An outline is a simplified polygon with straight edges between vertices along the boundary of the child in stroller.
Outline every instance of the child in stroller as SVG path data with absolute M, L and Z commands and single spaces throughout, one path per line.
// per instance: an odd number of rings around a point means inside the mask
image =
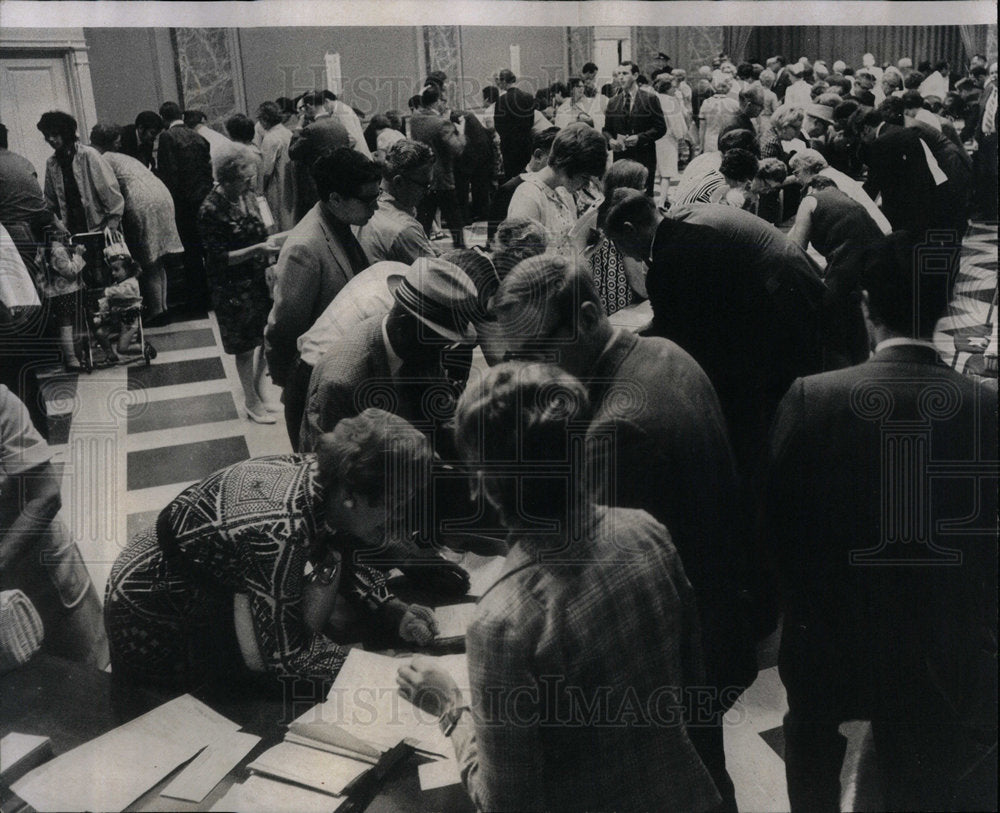
M 95 339 L 104 352 L 106 363 L 114 364 L 120 361 L 119 354 L 128 356 L 141 354 L 141 349 L 134 354 L 129 351 L 139 329 L 139 319 L 142 303 L 142 299 L 136 275 L 139 268 L 123 243 L 112 242 L 104 249 L 104 257 L 114 283 L 105 287 L 96 301 L 96 309 L 91 316 Z M 118 329 L 117 354 L 111 344 L 112 331 Z

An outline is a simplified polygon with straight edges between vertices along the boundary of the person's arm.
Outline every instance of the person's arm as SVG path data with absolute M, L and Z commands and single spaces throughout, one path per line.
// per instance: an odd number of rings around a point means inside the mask
M 62 216 L 60 209 L 55 179 L 55 173 L 59 170 L 50 163 L 47 163 L 46 170 L 44 188 L 44 198 L 46 206 L 56 219 Z
M 808 248 L 810 236 L 812 215 L 817 204 L 816 198 L 811 195 L 806 195 L 802 200 L 798 209 L 793 227 L 789 233 L 789 239 L 804 250 Z
M 354 382 L 347 376 L 343 375 L 342 359 L 328 352 L 320 360 L 313 370 L 308 387 L 299 440 L 299 453 L 306 453 L 314 450 L 316 442 L 323 433 L 331 430 L 336 423 L 343 418 L 356 415 Z M 336 347 L 332 352 L 337 353 Z
M 414 223 L 402 230 L 393 242 L 390 251 L 391 259 L 408 265 L 413 263 L 418 257 L 436 257 L 440 255 L 432 245 L 423 229 L 418 223 Z
M 656 94 L 646 93 L 644 97 L 644 104 L 647 105 L 649 117 L 649 126 L 640 133 L 635 134 L 635 145 L 640 146 L 654 142 L 665 135 L 667 128 L 659 98 Z
M 100 202 L 103 216 L 101 221 L 98 225 L 98 229 L 102 230 L 106 228 L 117 229 L 120 223 L 124 210 L 124 199 L 121 193 L 114 171 L 106 160 L 98 154 L 86 153 L 88 173 L 96 196 Z
M 294 133 L 289 145 L 288 154 L 292 161 L 308 163 L 313 153 L 311 138 L 311 133 L 307 127 L 295 133 Z
M 37 551 L 41 540 L 61 506 L 61 500 L 59 479 L 51 463 L 47 461 L 42 464 L 7 479 L 3 486 L 2 498 L 6 501 L 17 501 L 20 507 L 17 517 L 4 531 L 0 539 L 0 573 L 11 573 L 24 557 Z
M 458 130 L 457 126 L 444 118 L 440 131 L 440 136 L 447 150 L 454 156 L 460 155 L 466 144 L 466 138 L 464 134 Z
M 280 252 L 276 268 L 276 280 L 273 293 L 274 301 L 265 331 L 268 350 L 268 365 L 276 384 L 282 385 L 290 370 L 297 351 L 296 341 L 311 325 L 312 314 L 319 288 L 320 271 L 316 257 L 302 242 L 287 241 Z

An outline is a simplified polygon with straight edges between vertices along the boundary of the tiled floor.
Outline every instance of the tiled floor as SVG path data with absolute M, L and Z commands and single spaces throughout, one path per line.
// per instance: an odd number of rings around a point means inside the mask
M 54 375 L 45 382 L 58 461 L 63 464 L 63 511 L 102 595 L 114 556 L 137 530 L 153 521 L 159 509 L 187 485 L 228 464 L 252 456 L 288 452 L 289 446 L 280 414 L 275 425 L 259 425 L 246 419 L 232 357 L 223 354 L 215 317 L 208 314 L 147 332 L 159 355 L 151 366 L 113 367 L 78 377 Z M 781 726 L 786 700 L 776 669 L 775 639 L 771 638 L 760 650 L 761 674 L 727 717 L 726 748 L 741 811 L 787 811 Z M 997 227 L 976 224 L 969 235 L 953 308 L 935 336 L 943 356 L 958 369 L 976 373 L 990 364 L 983 357 L 996 311 Z M 866 724 L 844 725 L 851 743 L 843 774 L 843 809 L 877 809 L 861 768 L 870 738 Z M 649 320 L 648 305 L 616 314 L 614 322 L 635 329 Z M 471 243 L 482 236 L 473 232 Z

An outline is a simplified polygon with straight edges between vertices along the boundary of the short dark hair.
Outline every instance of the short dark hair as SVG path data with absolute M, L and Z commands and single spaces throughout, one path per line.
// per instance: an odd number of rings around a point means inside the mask
M 579 76 L 573 76 L 568 79 L 566 84 L 567 88 L 567 91 L 569 91 L 576 87 L 582 86 L 584 82 L 583 78 Z
M 310 173 L 316 185 L 319 199 L 325 202 L 333 192 L 345 197 L 355 195 L 365 183 L 378 182 L 381 176 L 378 167 L 371 159 L 354 149 L 347 147 L 340 147 L 319 157 L 313 164 Z
M 773 157 L 763 159 L 758 162 L 758 169 L 755 177 L 767 181 L 780 183 L 784 183 L 788 175 L 787 166 L 780 158 Z
M 196 109 L 192 110 L 186 110 L 183 114 L 183 122 L 185 126 L 193 128 L 199 124 L 207 121 L 207 115 L 201 110 Z
M 161 116 L 155 112 L 147 110 L 139 113 L 136 117 L 134 123 L 134 127 L 146 130 L 153 129 L 158 130 L 162 130 L 165 125 Z
M 101 149 L 109 150 L 113 148 L 116 141 L 119 137 L 121 133 L 121 129 L 118 125 L 97 123 L 95 124 L 90 133 L 90 144 Z
M 322 107 L 326 99 L 326 98 L 321 91 L 312 91 L 303 94 L 300 98 L 300 101 L 305 105 L 309 105 L 315 107 Z
M 281 123 L 282 119 L 281 109 L 276 102 L 265 101 L 258 106 L 257 113 L 257 117 L 265 127 L 269 128 Z
M 917 71 L 913 71 L 904 78 L 904 89 L 918 89 L 919 87 L 925 79 L 925 75 Z
M 499 88 L 494 85 L 483 86 L 482 93 L 483 102 L 487 105 L 496 103 L 500 95 Z
M 917 108 L 924 108 L 924 100 L 919 91 L 913 90 L 906 90 L 901 97 L 903 108 L 907 110 Z
M 619 62 L 619 67 L 624 66 L 630 66 L 630 72 L 634 75 L 640 74 L 640 69 L 636 63 L 630 60 L 623 60 Z
M 734 148 L 723 153 L 720 166 L 720 172 L 729 180 L 743 182 L 752 180 L 756 174 L 758 167 L 758 160 L 750 151 Z
M 62 111 L 51 111 L 43 113 L 37 125 L 37 129 L 45 136 L 51 134 L 61 136 L 64 142 L 70 143 L 77 141 L 77 122 L 75 118 Z
M 641 191 L 619 187 L 612 195 L 612 203 L 605 218 L 606 233 L 610 236 L 620 233 L 625 223 L 630 222 L 641 228 L 652 225 L 657 211 L 655 202 Z
M 281 96 L 274 100 L 274 103 L 282 114 L 294 114 L 296 111 L 296 101 L 290 98 Z
M 548 90 L 551 97 L 557 94 L 564 96 L 564 97 L 568 95 L 568 88 L 565 83 L 557 81 L 551 84 Z
M 562 129 L 556 136 L 550 151 L 549 166 L 561 170 L 571 177 L 583 174 L 598 178 L 603 176 L 607 163 L 607 144 L 602 135 L 589 125 L 581 123 L 573 123 Z
M 582 66 L 581 70 L 581 74 L 593 73 L 597 73 L 599 69 L 595 63 L 591 62 L 587 62 Z
M 984 65 L 976 65 L 970 69 L 969 74 L 973 77 L 980 77 L 988 75 L 988 68 Z
M 226 130 L 232 140 L 246 144 L 252 142 L 255 134 L 254 122 L 243 113 L 236 113 L 228 119 L 225 123 Z
M 561 128 L 551 127 L 532 135 L 532 154 L 537 150 L 541 150 L 547 155 L 551 150 L 552 144 L 559 132 Z
M 424 87 L 420 96 L 421 105 L 424 107 L 429 107 L 439 102 L 441 98 L 441 90 L 439 86 L 435 84 L 429 84 Z
M 718 150 L 723 153 L 732 149 L 741 149 L 751 153 L 755 156 L 759 156 L 759 142 L 756 134 L 749 130 L 741 128 L 728 131 L 719 137 L 718 144 Z
M 182 118 L 182 112 L 180 107 L 176 102 L 168 101 L 161 104 L 159 110 L 159 114 L 165 125 Z
M 513 71 L 507 68 L 499 70 L 497 76 L 498 80 L 511 84 L 516 83 L 517 78 Z
M 410 110 L 414 110 L 420 107 L 421 103 L 421 95 L 413 95 L 408 100 L 408 107 Z
M 904 122 L 904 113 L 905 107 L 903 99 L 899 97 L 891 96 L 886 98 L 878 108 L 877 111 L 882 117 L 884 121 L 891 124 L 902 125 Z
M 919 338 L 931 338 L 936 323 L 946 311 L 949 300 L 948 271 L 930 270 L 922 267 L 922 259 L 926 254 L 908 232 L 894 232 L 871 244 L 865 258 L 862 274 L 862 285 L 868 293 L 868 306 L 872 321 L 883 325 L 896 333 Z
M 810 189 L 819 190 L 830 188 L 838 188 L 836 183 L 831 177 L 818 174 L 813 176 L 809 183 Z
M 430 72 L 425 80 L 424 85 L 431 84 L 436 84 L 442 91 L 447 81 L 447 75 L 444 71 L 436 70 Z

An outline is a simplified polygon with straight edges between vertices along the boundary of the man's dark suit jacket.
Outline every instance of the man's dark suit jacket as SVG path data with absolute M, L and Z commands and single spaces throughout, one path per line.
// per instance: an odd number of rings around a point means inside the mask
M 523 172 L 532 154 L 532 126 L 534 119 L 534 98 L 528 93 L 516 87 L 509 87 L 505 93 L 501 94 L 495 106 L 494 125 L 500 139 L 504 168 L 504 180 L 508 179 Z
M 948 176 L 948 182 L 937 188 L 937 199 L 942 223 L 950 224 L 964 233 L 967 222 L 967 214 L 972 188 L 972 159 L 964 148 L 958 146 L 946 135 L 925 122 L 917 120 L 911 126 L 927 145 L 941 169 Z
M 752 134 L 757 134 L 757 130 L 753 120 L 742 109 L 736 112 L 729 114 L 723 122 L 719 130 L 719 137 L 732 130 L 741 129 L 749 130 Z
M 880 192 L 882 196 L 882 209 L 894 230 L 905 230 L 910 232 L 916 240 L 922 240 L 926 231 L 940 225 L 940 203 L 936 185 L 927 163 L 918 132 L 914 129 L 884 123 L 876 140 L 864 146 L 863 155 L 869 171 L 865 189 L 874 200 Z
M 746 472 L 763 453 L 768 429 L 778 402 L 796 377 L 824 370 L 821 338 L 821 309 L 826 290 L 810 257 L 783 234 L 753 214 L 718 204 L 694 204 L 671 209 L 655 234 L 646 288 L 654 316 L 650 332 L 674 341 L 691 354 L 708 375 L 718 395 L 730 429 L 730 436 L 740 469 Z
M 158 175 L 170 191 L 177 206 L 193 207 L 195 215 L 205 197 L 212 188 L 213 180 L 211 157 L 208 141 L 193 130 L 183 125 L 166 128 L 159 136 L 158 147 Z
M 136 128 L 132 125 L 121 130 L 120 152 L 132 156 L 141 162 L 145 166 L 155 172 L 156 168 L 155 160 L 153 154 L 153 145 L 139 142 Z
M 595 413 L 587 435 L 596 443 L 594 449 L 598 479 L 610 489 L 599 501 L 616 506 L 646 510 L 667 527 L 698 599 L 708 680 L 713 687 L 741 689 L 751 684 L 758 671 L 743 589 L 754 589 L 748 582 L 748 553 L 738 541 L 749 537 L 737 533 L 729 506 L 737 489 L 737 479 L 720 404 L 708 378 L 690 355 L 669 340 L 620 332 L 601 356 L 586 383 Z M 730 697 L 724 708 L 731 706 L 736 696 Z
M 662 111 L 658 96 L 635 87 L 632 92 L 633 98 L 630 112 L 625 109 L 625 94 L 621 92 L 609 101 L 605 116 L 604 133 L 607 139 L 619 136 L 638 135 L 638 141 L 636 145 L 614 154 L 614 160 L 627 159 L 635 160 L 647 168 L 648 172 L 646 187 L 646 194 L 652 194 L 656 171 L 656 157 L 655 142 L 666 133 L 666 124 Z
M 771 437 L 766 537 L 779 577 L 785 614 L 779 668 L 791 708 L 840 715 L 840 719 L 877 717 L 893 723 L 957 725 L 980 729 L 995 743 L 997 714 L 997 391 L 944 366 L 931 348 L 903 345 L 885 348 L 860 365 L 795 381 L 780 405 Z

